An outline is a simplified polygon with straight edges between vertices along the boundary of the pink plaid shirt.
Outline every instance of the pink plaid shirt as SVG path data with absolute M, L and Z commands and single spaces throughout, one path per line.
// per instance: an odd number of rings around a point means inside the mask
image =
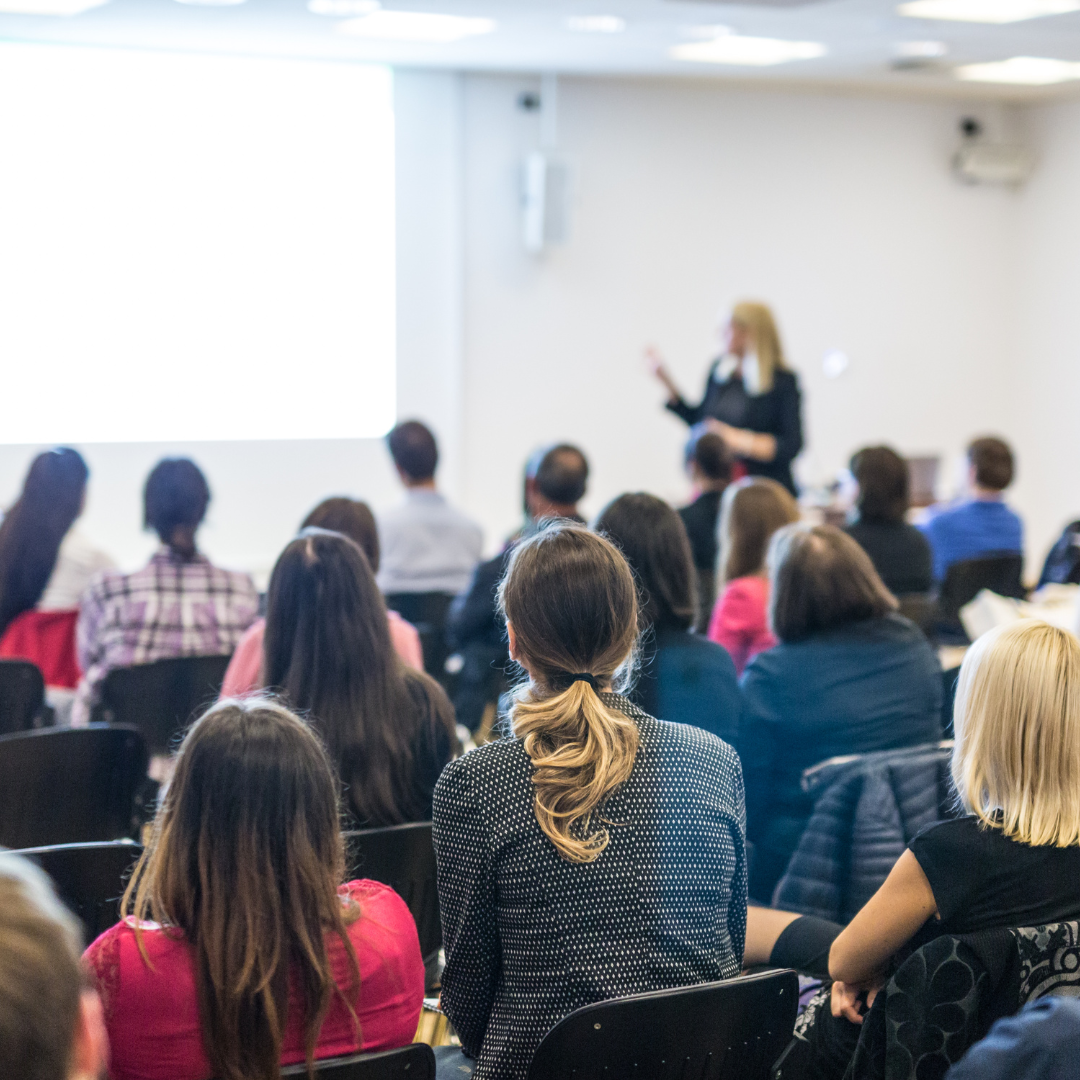
M 78 688 L 72 714 L 73 724 L 87 724 L 101 682 L 111 669 L 183 656 L 230 655 L 258 612 L 258 594 L 248 574 L 216 568 L 201 553 L 185 561 L 163 545 L 144 568 L 129 574 L 108 570 L 96 578 L 83 596 L 77 628 L 77 652 L 83 676 Z

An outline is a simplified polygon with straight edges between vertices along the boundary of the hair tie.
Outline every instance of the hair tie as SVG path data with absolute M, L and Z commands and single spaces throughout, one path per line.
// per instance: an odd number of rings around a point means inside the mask
M 574 673 L 568 677 L 570 685 L 578 681 L 583 681 L 588 683 L 595 691 L 599 691 L 599 685 L 598 681 L 592 674 L 586 673 Z

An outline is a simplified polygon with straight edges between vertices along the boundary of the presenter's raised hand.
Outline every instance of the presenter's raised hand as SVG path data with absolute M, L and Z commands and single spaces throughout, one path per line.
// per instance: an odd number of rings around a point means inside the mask
M 648 371 L 664 385 L 672 401 L 676 401 L 682 396 L 665 365 L 662 357 L 655 347 L 650 346 L 645 349 L 645 360 Z

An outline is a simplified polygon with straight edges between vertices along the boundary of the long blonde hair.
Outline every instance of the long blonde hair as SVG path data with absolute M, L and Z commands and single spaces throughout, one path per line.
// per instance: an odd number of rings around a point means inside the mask
M 576 863 L 592 863 L 609 844 L 608 824 L 600 816 L 604 802 L 632 775 L 639 739 L 637 724 L 623 713 L 604 704 L 597 689 L 626 675 L 637 638 L 638 611 L 634 580 L 625 559 L 610 542 L 580 526 L 557 523 L 516 548 L 499 594 L 501 608 L 514 631 L 519 657 L 532 674 L 529 682 L 517 689 L 511 715 L 513 727 L 533 765 L 534 809 L 539 825 L 563 858 Z M 572 678 L 578 674 L 589 675 L 592 681 Z
M 1068 847 L 1080 844 L 1080 642 L 1068 632 L 1035 620 L 1024 620 L 982 635 L 969 650 L 961 667 L 954 709 L 955 744 L 952 762 L 952 777 L 965 808 L 989 826 L 1000 827 L 1005 835 L 1028 845 Z
M 772 389 L 774 372 L 788 370 L 778 330 L 771 309 L 763 303 L 756 301 L 740 301 L 733 306 L 730 320 L 746 330 L 757 358 L 760 392 L 766 392 Z

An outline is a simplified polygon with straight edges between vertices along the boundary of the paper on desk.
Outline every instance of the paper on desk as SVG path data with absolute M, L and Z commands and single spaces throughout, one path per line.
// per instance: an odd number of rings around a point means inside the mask
M 1027 618 L 1039 619 L 1080 636 L 1080 585 L 1046 585 L 1026 601 L 1001 596 L 987 589 L 981 590 L 974 599 L 960 609 L 960 618 L 968 637 L 974 640 L 991 629 Z

